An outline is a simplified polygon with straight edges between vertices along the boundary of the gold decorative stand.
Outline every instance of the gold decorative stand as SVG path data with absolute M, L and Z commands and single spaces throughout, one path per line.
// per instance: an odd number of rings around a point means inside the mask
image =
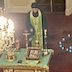
M 16 57 L 13 50 L 11 49 L 10 48 L 5 56 L 5 60 L 9 62 L 15 61 L 16 59 Z

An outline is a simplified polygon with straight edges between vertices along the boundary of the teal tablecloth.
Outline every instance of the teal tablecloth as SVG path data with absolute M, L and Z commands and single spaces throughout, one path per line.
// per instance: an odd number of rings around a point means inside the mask
M 26 52 L 24 48 L 22 48 L 21 47 L 20 52 L 15 52 L 15 54 L 17 58 L 15 61 L 11 62 L 9 62 L 5 60 L 5 56 L 6 52 L 4 52 L 0 59 L 0 69 L 2 65 L 3 66 L 13 66 L 17 65 L 26 66 L 35 66 L 40 67 L 47 68 L 49 64 L 51 56 L 52 56 L 53 50 L 51 49 L 47 50 L 49 51 L 49 54 L 44 56 L 41 55 L 39 60 L 26 60 Z M 18 63 L 18 60 L 22 60 L 22 63 Z M 42 62 L 37 62 L 40 61 Z

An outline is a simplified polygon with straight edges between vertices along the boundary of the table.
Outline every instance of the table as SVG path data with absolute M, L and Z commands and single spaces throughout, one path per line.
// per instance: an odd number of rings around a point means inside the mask
M 16 60 L 11 62 L 6 61 L 5 58 L 6 50 L 0 58 L 0 68 L 3 68 L 3 72 L 49 72 L 49 63 L 51 58 L 54 51 L 55 50 L 49 49 L 48 48 L 49 54 L 44 56 L 40 55 L 40 56 L 39 60 L 26 60 L 26 49 L 25 48 L 21 48 L 20 51 L 21 52 L 15 52 L 16 58 Z M 23 61 L 20 63 L 18 63 L 18 61 Z

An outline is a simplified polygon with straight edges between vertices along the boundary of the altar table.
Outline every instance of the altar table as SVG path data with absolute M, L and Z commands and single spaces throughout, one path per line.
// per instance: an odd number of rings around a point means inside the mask
M 11 62 L 6 61 L 5 59 L 6 51 L 4 52 L 3 53 L 1 57 L 0 58 L 0 68 L 4 69 L 3 70 L 3 72 L 49 72 L 49 66 L 50 60 L 52 56 L 52 55 L 54 52 L 54 50 L 50 49 L 48 49 L 49 54 L 47 55 L 42 56 L 41 54 L 39 60 L 26 60 L 26 49 L 25 48 L 21 48 L 20 51 L 21 52 L 15 52 L 16 58 L 16 60 Z M 20 62 L 19 63 L 19 61 L 20 61 Z

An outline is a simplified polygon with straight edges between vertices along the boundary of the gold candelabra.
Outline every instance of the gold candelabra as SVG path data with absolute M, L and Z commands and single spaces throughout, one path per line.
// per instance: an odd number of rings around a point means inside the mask
M 0 50 L 7 50 L 5 49 L 11 47 L 14 42 L 14 24 L 11 19 L 8 19 L 2 16 L 0 18 L 0 43 L 1 41 L 0 46 Z
M 14 61 L 16 59 L 15 56 L 14 51 L 10 50 L 12 49 L 12 45 L 13 45 L 15 41 L 14 40 L 14 31 L 15 33 L 14 28 L 14 24 L 12 20 L 11 19 L 7 19 L 7 18 L 3 16 L 3 12 L 0 8 L 0 15 L 1 13 L 0 18 L 0 53 L 3 53 L 4 49 L 5 51 L 6 49 L 7 53 L 5 56 L 5 60 L 10 61 Z

